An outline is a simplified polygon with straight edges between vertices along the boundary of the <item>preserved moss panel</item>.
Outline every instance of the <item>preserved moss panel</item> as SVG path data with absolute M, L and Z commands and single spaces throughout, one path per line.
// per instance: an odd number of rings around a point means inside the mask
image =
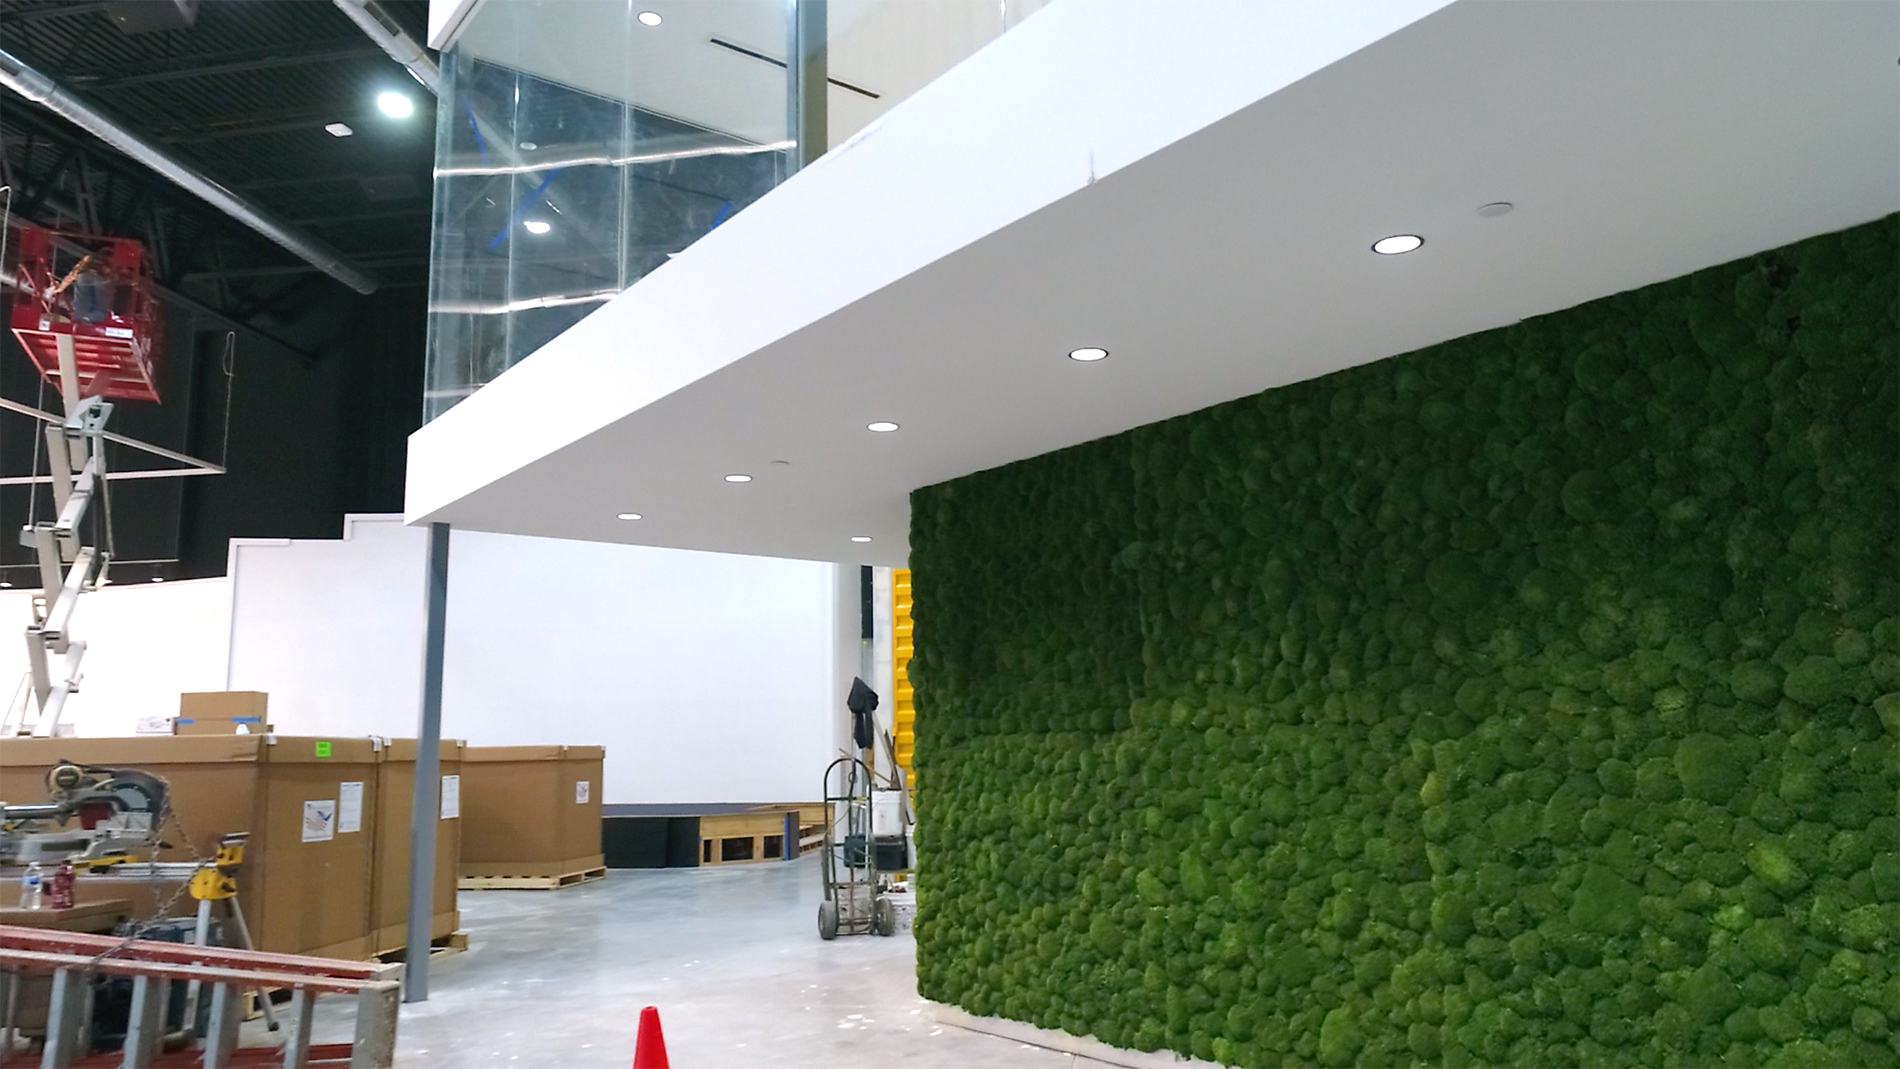
M 1896 219 L 1891 219 L 916 492 L 913 505 L 921 887 L 917 934 L 920 991 L 970 1010 L 1241 1065 L 1892 1065 L 1900 1061 L 1900 391 Z

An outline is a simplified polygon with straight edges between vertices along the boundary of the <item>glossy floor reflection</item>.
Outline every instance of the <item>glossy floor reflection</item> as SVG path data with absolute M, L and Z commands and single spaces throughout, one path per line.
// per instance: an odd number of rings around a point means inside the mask
M 564 1066 L 629 1067 L 641 1006 L 659 1006 L 672 1065 L 683 1067 L 1058 1067 L 1073 1064 L 1069 1055 L 936 1024 L 925 1017 L 914 987 L 914 943 L 908 934 L 819 940 L 814 922 L 820 891 L 815 856 L 796 861 L 693 870 L 611 870 L 605 881 L 567 890 L 463 892 L 460 897 L 469 950 L 433 960 L 430 1001 L 403 1007 L 399 1033 L 399 1067 Z M 318 1042 L 349 1040 L 347 1003 L 320 1004 Z M 246 1025 L 245 1044 L 269 1042 L 257 1021 Z

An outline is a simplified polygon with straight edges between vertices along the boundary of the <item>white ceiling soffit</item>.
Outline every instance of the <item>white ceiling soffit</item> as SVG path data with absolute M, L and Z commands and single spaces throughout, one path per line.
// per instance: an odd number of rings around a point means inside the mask
M 1461 3 L 1410 21 L 1434 5 L 1210 4 L 1168 6 L 1098 1 L 1053 4 L 411 438 L 408 517 L 494 531 L 877 564 L 905 561 L 909 490 L 1659 280 L 1900 210 L 1900 138 L 1894 137 L 1900 5 L 1863 3 Z M 1424 235 L 1424 248 L 1401 257 L 1374 256 L 1369 244 L 1395 232 Z M 1110 359 L 1081 365 L 1065 355 L 1084 344 L 1109 348 Z M 1517 206 L 1503 217 L 1479 217 L 1477 207 L 1500 200 Z M 865 431 L 874 419 L 902 424 L 895 434 Z

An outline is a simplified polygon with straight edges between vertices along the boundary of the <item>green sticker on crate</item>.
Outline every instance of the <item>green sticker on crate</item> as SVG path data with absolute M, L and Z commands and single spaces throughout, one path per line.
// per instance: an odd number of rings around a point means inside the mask
M 315 756 L 319 758 L 328 758 L 332 756 L 332 743 L 329 741 L 317 741 L 315 744 Z

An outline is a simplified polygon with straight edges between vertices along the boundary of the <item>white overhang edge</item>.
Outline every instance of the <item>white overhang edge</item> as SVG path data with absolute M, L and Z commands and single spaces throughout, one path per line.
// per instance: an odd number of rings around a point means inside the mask
M 1027 20 L 410 437 L 405 518 L 424 523 L 456 501 L 820 319 L 1447 6 L 1448 0 L 1367 0 L 1345 5 L 1317 0 L 1193 0 L 1159 7 L 1136 0 L 1063 0 Z
M 486 0 L 430 0 L 428 8 L 427 29 L 427 46 L 440 51 L 451 47 L 455 38 L 476 7 Z

